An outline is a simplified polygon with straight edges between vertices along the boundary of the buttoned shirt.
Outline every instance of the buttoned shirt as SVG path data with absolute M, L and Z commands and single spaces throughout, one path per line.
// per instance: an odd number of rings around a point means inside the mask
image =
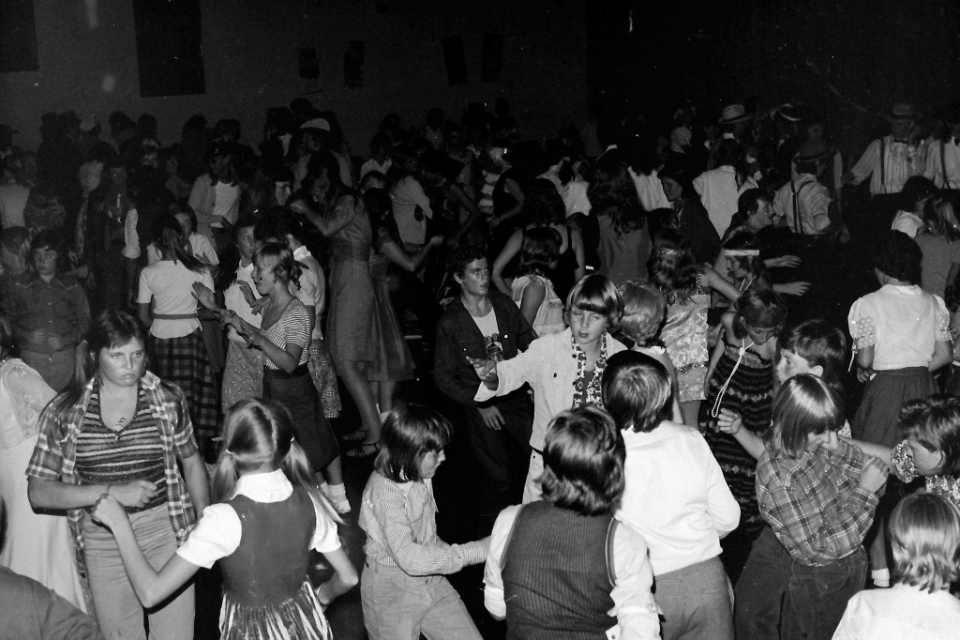
M 7 290 L 8 296 L 3 302 L 3 307 L 12 325 L 14 339 L 21 349 L 43 354 L 51 354 L 76 345 L 87 331 L 90 321 L 90 310 L 86 294 L 77 279 L 56 273 L 48 284 L 37 273 L 27 273 L 18 277 Z
M 482 563 L 486 557 L 483 542 L 477 541 L 460 544 L 447 544 L 438 537 L 435 519 L 437 510 L 431 480 L 395 482 L 375 471 L 371 474 L 363 493 L 359 524 L 368 536 L 364 551 L 368 560 L 387 566 L 395 566 L 412 576 L 421 576 L 456 573 L 465 566 Z
M 896 141 L 892 136 L 888 135 L 871 143 L 864 152 L 859 161 L 852 167 L 851 172 L 854 177 L 854 184 L 859 184 L 869 176 L 871 177 L 870 188 L 871 195 L 901 193 L 905 183 L 909 177 L 922 175 L 925 167 L 925 150 L 923 146 L 915 146 L 903 141 Z M 883 150 L 882 166 L 881 164 L 881 146 Z
M 139 383 L 145 392 L 151 415 L 156 419 L 163 449 L 163 457 L 166 485 L 168 515 L 179 547 L 185 541 L 196 520 L 192 500 L 178 469 L 177 460 L 185 460 L 197 454 L 198 450 L 185 396 L 176 385 L 164 381 L 147 370 Z M 77 440 L 99 378 L 95 376 L 87 383 L 79 401 L 61 414 L 49 408 L 40 415 L 38 441 L 25 474 L 43 480 L 57 481 L 70 485 L 81 485 L 81 478 L 76 468 Z M 89 610 L 93 610 L 85 561 L 82 525 L 85 509 L 67 509 L 67 515 L 74 542 L 74 558 Z
M 957 138 L 950 138 L 947 142 L 935 141 L 928 148 L 923 176 L 934 181 L 938 188 L 960 189 L 960 145 Z
M 784 217 L 788 225 L 794 233 L 809 235 L 818 235 L 830 225 L 829 210 L 831 199 L 827 187 L 819 183 L 812 174 L 802 174 L 796 179 L 789 182 L 776 192 L 773 204 L 773 209 L 778 216 Z M 794 190 L 799 204 L 799 216 L 795 216 L 794 205 Z M 798 217 L 801 225 L 796 225 Z
M 851 555 L 859 549 L 873 520 L 878 498 L 875 493 L 859 487 L 859 478 L 867 459 L 862 451 L 840 440 L 835 451 L 822 447 L 815 451 L 804 451 L 796 458 L 766 449 L 758 461 L 756 476 L 756 489 L 760 513 L 795 561 L 806 566 L 825 566 Z

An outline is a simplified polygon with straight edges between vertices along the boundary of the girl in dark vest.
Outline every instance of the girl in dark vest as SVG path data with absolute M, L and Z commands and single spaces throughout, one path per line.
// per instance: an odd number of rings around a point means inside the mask
M 331 600 L 358 584 L 358 574 L 339 543 L 336 524 L 339 520 L 329 503 L 312 485 L 312 475 L 306 456 L 296 441 L 288 412 L 272 400 L 247 398 L 234 405 L 224 423 L 224 445 L 212 482 L 213 504 L 205 510 L 191 536 L 159 572 L 149 564 L 138 545 L 122 505 L 105 493 L 94 507 L 94 517 L 113 530 L 128 575 L 143 606 L 152 607 L 168 598 L 202 567 L 209 568 L 219 560 L 224 578 L 224 602 L 221 612 L 221 638 L 228 639 L 270 640 L 293 637 L 309 640 L 327 640 L 333 637 L 322 610 Z M 319 550 L 334 569 L 334 576 L 314 590 L 307 576 L 310 549 Z
M 541 481 L 544 500 L 505 509 L 495 523 L 485 571 L 485 605 L 494 617 L 507 620 L 507 638 L 550 639 L 660 638 L 658 613 L 651 591 L 653 575 L 644 540 L 636 531 L 613 520 L 624 490 L 625 443 L 611 416 L 601 409 L 589 405 L 559 414 L 548 429 L 544 451 L 544 469 Z

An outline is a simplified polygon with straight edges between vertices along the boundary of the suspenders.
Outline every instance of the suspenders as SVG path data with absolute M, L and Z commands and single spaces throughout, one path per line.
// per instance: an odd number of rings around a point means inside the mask
M 800 209 L 801 203 L 799 196 L 805 186 L 809 185 L 813 181 L 804 182 L 798 189 L 794 180 L 791 180 L 790 184 L 792 193 L 793 213 L 794 223 L 796 231 L 795 232 L 801 235 L 806 235 L 806 234 L 802 226 L 802 218 Z
M 885 152 L 886 146 L 885 141 L 885 137 L 880 138 L 880 163 L 881 187 L 885 187 Z M 881 191 L 885 194 L 885 188 Z

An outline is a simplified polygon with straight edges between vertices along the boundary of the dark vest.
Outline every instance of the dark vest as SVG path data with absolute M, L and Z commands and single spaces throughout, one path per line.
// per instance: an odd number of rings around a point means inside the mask
M 610 595 L 615 583 L 612 554 L 613 533 L 617 527 L 612 515 L 587 517 L 542 501 L 526 505 L 520 510 L 509 538 L 502 564 L 508 640 L 606 640 L 605 631 L 617 624 L 617 619 L 606 614 L 615 605 Z
M 227 503 L 238 513 L 242 526 L 241 542 L 235 552 L 219 561 L 223 574 L 224 589 L 240 606 L 257 607 L 276 605 L 295 597 L 307 576 L 309 547 L 316 525 L 316 515 L 312 501 L 304 489 L 295 488 L 293 494 L 286 500 L 274 503 L 258 503 L 244 496 L 238 496 Z

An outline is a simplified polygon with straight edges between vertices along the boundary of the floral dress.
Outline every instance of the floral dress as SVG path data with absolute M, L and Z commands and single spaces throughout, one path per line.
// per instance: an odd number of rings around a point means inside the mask
M 710 300 L 710 292 L 699 285 L 685 301 L 678 300 L 668 306 L 666 321 L 661 333 L 661 338 L 677 371 L 679 390 L 679 402 L 683 403 L 705 399 L 705 378 L 709 360 L 707 326 L 707 316 Z

